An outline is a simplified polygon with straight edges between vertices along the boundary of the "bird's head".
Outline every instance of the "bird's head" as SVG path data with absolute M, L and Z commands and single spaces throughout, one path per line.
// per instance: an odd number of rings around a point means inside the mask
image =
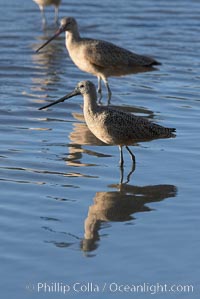
M 49 107 L 64 101 L 78 95 L 82 95 L 83 96 L 89 94 L 93 95 L 95 100 L 96 96 L 96 89 L 94 84 L 90 81 L 82 81 L 78 83 L 75 88 L 71 93 L 69 93 L 63 97 L 54 102 L 51 103 L 40 108 L 38 109 L 41 110 L 42 110 Z
M 37 53 L 48 44 L 57 37 L 63 32 L 70 31 L 68 32 L 72 32 L 77 26 L 77 23 L 75 19 L 76 18 L 70 17 L 66 17 L 62 19 L 60 23 L 60 27 L 59 28 L 52 37 L 48 39 L 45 43 L 36 50 L 36 54 Z

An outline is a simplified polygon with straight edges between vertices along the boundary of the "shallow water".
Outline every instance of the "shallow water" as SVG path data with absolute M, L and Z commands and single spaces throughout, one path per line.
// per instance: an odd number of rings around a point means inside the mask
M 96 139 L 87 129 L 82 117 L 82 98 L 78 97 L 44 111 L 38 111 L 39 107 L 66 94 L 81 80 L 89 79 L 96 83 L 96 78 L 77 69 L 69 59 L 64 46 L 64 36 L 60 37 L 39 54 L 35 54 L 34 50 L 55 31 L 52 8 L 47 9 L 48 27 L 42 31 L 39 10 L 33 1 L 21 1 L 21 6 L 14 0 L 0 2 L 2 14 L 0 19 L 1 53 L 0 83 L 1 101 L 0 113 L 1 201 L 0 230 L 1 288 L 2 298 L 59 298 L 63 297 L 128 298 L 149 298 L 157 292 L 160 298 L 199 298 L 199 254 L 200 240 L 198 231 L 199 217 L 200 140 L 199 135 L 200 128 L 199 45 L 199 23 L 200 1 L 166 1 L 141 0 L 110 1 L 63 1 L 59 16 L 73 15 L 77 18 L 82 35 L 108 40 L 136 52 L 151 55 L 163 63 L 158 71 L 109 79 L 113 94 L 112 105 L 147 117 L 165 126 L 178 128 L 176 138 L 139 143 L 132 147 L 137 161 L 136 168 L 128 183 L 120 186 L 119 153 L 117 147 L 107 146 Z M 126 152 L 124 175 L 125 181 L 130 169 L 130 158 Z M 142 285 L 143 289 L 135 293 L 132 285 Z M 183 291 L 185 285 L 191 285 L 192 289 Z M 122 289 L 121 284 L 130 286 Z M 179 288 L 170 289 L 172 285 Z M 167 291 L 163 289 L 166 283 Z

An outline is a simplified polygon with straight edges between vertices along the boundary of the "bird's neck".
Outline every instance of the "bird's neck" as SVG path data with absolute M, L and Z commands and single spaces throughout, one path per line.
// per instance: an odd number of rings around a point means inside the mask
M 74 28 L 74 30 L 72 31 L 66 32 L 66 43 L 67 45 L 78 42 L 81 38 L 79 33 L 78 28 Z
M 91 95 L 86 95 L 88 94 L 84 95 L 84 115 L 91 114 L 89 115 L 94 114 L 97 112 L 97 111 L 99 107 L 97 103 L 97 100 L 95 95 L 94 94 L 91 98 Z

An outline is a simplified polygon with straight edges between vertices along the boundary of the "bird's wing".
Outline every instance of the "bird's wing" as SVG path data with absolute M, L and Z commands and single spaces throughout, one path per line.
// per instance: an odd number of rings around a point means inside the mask
M 134 65 L 132 64 L 139 65 L 143 65 L 145 66 L 153 63 L 153 59 L 148 57 L 139 55 L 135 53 L 129 51 L 125 49 L 108 42 L 99 40 L 92 40 L 87 39 L 85 41 L 84 54 L 86 59 L 97 66 L 102 67 L 113 67 L 121 65 Z
M 110 134 L 115 135 L 122 136 L 122 140 L 126 138 L 130 140 L 133 139 L 141 140 L 146 139 L 157 138 L 170 137 L 174 131 L 174 129 L 164 127 L 152 122 L 147 119 L 143 118 L 145 117 L 136 116 L 132 114 L 123 112 L 124 111 L 118 111 L 110 108 L 108 113 L 106 112 L 105 122 L 106 122 L 107 127 L 110 132 Z

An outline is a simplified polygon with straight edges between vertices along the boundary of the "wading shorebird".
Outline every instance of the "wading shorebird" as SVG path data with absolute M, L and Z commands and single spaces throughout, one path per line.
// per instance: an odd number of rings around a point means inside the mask
M 36 52 L 38 52 L 51 41 L 63 32 L 66 32 L 66 47 L 69 53 L 70 57 L 76 66 L 83 71 L 90 73 L 98 77 L 98 87 L 99 101 L 102 97 L 101 81 L 102 79 L 107 89 L 108 95 L 108 102 L 109 104 L 112 95 L 111 90 L 108 83 L 108 77 L 113 76 L 121 76 L 130 74 L 155 70 L 153 66 L 161 64 L 152 58 L 145 56 L 137 54 L 106 41 L 86 38 L 82 38 L 79 33 L 77 21 L 72 17 L 66 17 L 61 20 L 61 26 L 53 36 L 46 42 L 42 46 L 38 48 Z
M 55 9 L 55 16 L 54 20 L 56 24 L 58 22 L 58 18 L 59 6 L 61 2 L 61 0 L 32 0 L 36 3 L 37 3 L 40 9 L 42 16 L 42 20 L 43 24 L 46 24 L 46 19 L 44 11 L 45 6 L 47 6 L 54 5 Z
M 135 157 L 127 145 L 132 145 L 134 142 L 147 141 L 154 139 L 176 137 L 173 133 L 177 130 L 174 128 L 167 128 L 151 122 L 143 117 L 133 115 L 133 114 L 115 109 L 108 106 L 102 106 L 97 104 L 97 95 L 95 85 L 89 81 L 80 81 L 73 91 L 56 101 L 42 107 L 38 109 L 41 110 L 64 101 L 70 98 L 78 95 L 82 95 L 84 100 L 83 111 L 86 123 L 90 131 L 99 139 L 105 143 L 111 145 L 118 145 L 120 152 L 120 167 L 123 168 L 124 161 L 122 148 L 125 146 L 131 157 L 132 161 L 132 166 L 135 166 Z

